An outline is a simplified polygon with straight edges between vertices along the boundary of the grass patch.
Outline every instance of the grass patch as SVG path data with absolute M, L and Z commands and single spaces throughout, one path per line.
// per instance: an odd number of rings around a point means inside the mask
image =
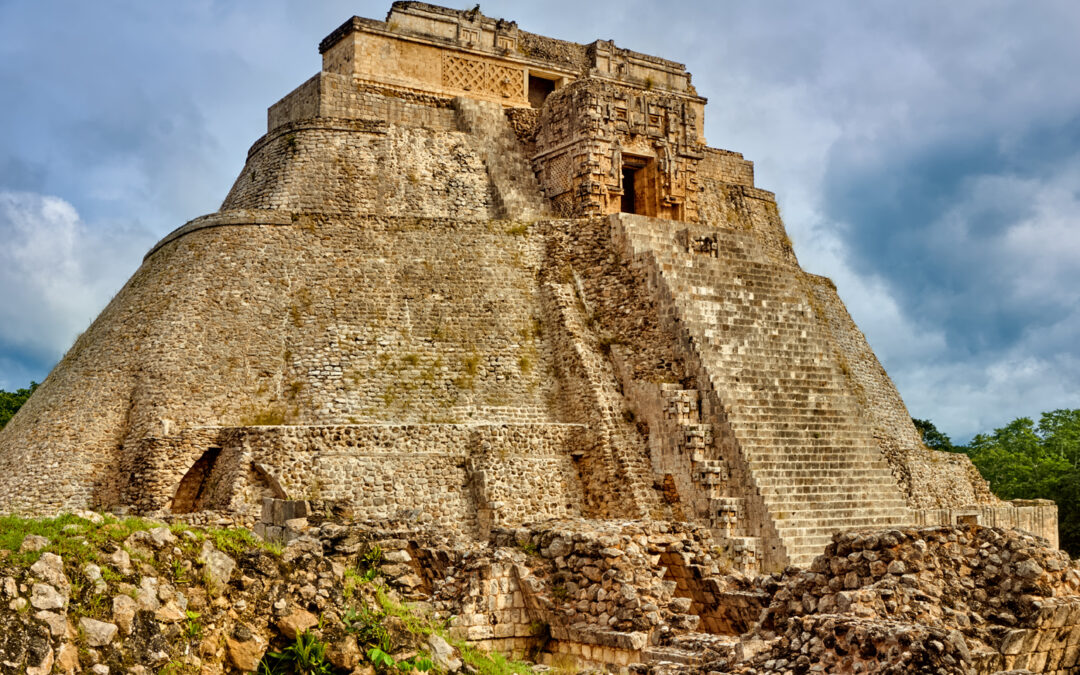
M 50 552 L 61 556 L 69 564 L 79 567 L 87 562 L 97 562 L 99 549 L 110 543 L 123 541 L 134 532 L 154 529 L 162 524 L 136 517 L 118 518 L 105 515 L 102 523 L 96 524 L 84 518 L 70 514 L 65 514 L 57 517 L 32 519 L 15 516 L 0 516 L 0 548 L 13 552 L 7 559 L 8 563 L 20 567 L 30 566 L 39 559 L 43 553 Z M 40 551 L 18 552 L 23 540 L 30 534 L 42 536 L 49 540 L 49 544 Z
M 485 652 L 460 641 L 451 642 L 460 652 L 463 661 L 481 675 L 530 675 L 534 672 L 528 664 L 521 662 L 508 660 L 504 655 L 496 652 Z
M 264 550 L 279 557 L 283 551 L 283 546 L 279 543 L 264 541 L 245 528 L 207 529 L 207 535 L 219 550 L 230 555 L 240 555 L 254 549 Z

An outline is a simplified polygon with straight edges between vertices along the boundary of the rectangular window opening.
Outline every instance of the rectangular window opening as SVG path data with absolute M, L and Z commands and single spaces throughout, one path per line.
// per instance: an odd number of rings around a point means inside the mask
M 541 108 L 546 98 L 556 89 L 556 80 L 543 77 L 530 72 L 528 78 L 528 97 L 530 105 L 535 108 Z

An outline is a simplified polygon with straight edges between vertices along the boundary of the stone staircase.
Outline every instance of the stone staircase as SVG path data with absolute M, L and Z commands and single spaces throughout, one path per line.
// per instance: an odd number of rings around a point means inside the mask
M 497 103 L 476 100 L 464 97 L 456 97 L 453 102 L 458 129 L 475 137 L 477 150 L 481 153 L 494 189 L 497 210 L 501 219 L 532 220 L 543 216 L 548 212 L 547 205 L 531 164 L 523 152 L 519 141 L 506 119 L 502 106 Z
M 844 529 L 905 524 L 913 520 L 906 501 L 859 411 L 839 363 L 819 324 L 799 269 L 769 260 L 749 231 L 718 229 L 620 214 L 611 217 L 616 236 L 623 238 L 637 262 L 653 267 L 652 277 L 674 304 L 666 309 L 674 323 L 680 326 L 705 369 L 750 472 L 754 488 L 759 492 L 782 544 L 785 562 L 806 567 L 822 550 L 835 532 Z M 698 255 L 688 243 L 692 237 L 714 237 L 717 244 Z M 739 506 L 717 494 L 716 513 Z

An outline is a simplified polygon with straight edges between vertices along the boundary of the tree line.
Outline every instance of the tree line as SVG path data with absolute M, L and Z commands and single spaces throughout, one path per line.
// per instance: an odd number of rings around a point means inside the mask
M 3 428 L 36 389 L 39 385 L 35 382 L 31 382 L 29 388 L 24 388 L 11 392 L 0 389 L 0 429 Z
M 1080 409 L 1060 409 L 1043 413 L 1037 423 L 1030 418 L 1021 417 L 990 433 L 978 434 L 966 445 L 956 445 L 929 420 L 913 420 L 927 446 L 933 449 L 967 454 L 998 497 L 1005 499 L 1052 499 L 1058 505 L 1060 546 L 1074 557 L 1080 556 Z

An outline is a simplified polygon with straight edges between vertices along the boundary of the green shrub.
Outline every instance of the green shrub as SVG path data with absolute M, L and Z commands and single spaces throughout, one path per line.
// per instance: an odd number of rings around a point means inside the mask
M 268 652 L 263 658 L 259 665 L 259 674 L 264 675 L 330 675 L 333 671 L 333 667 L 326 658 L 326 645 L 313 634 L 307 631 L 297 636 L 295 643 L 278 652 Z

